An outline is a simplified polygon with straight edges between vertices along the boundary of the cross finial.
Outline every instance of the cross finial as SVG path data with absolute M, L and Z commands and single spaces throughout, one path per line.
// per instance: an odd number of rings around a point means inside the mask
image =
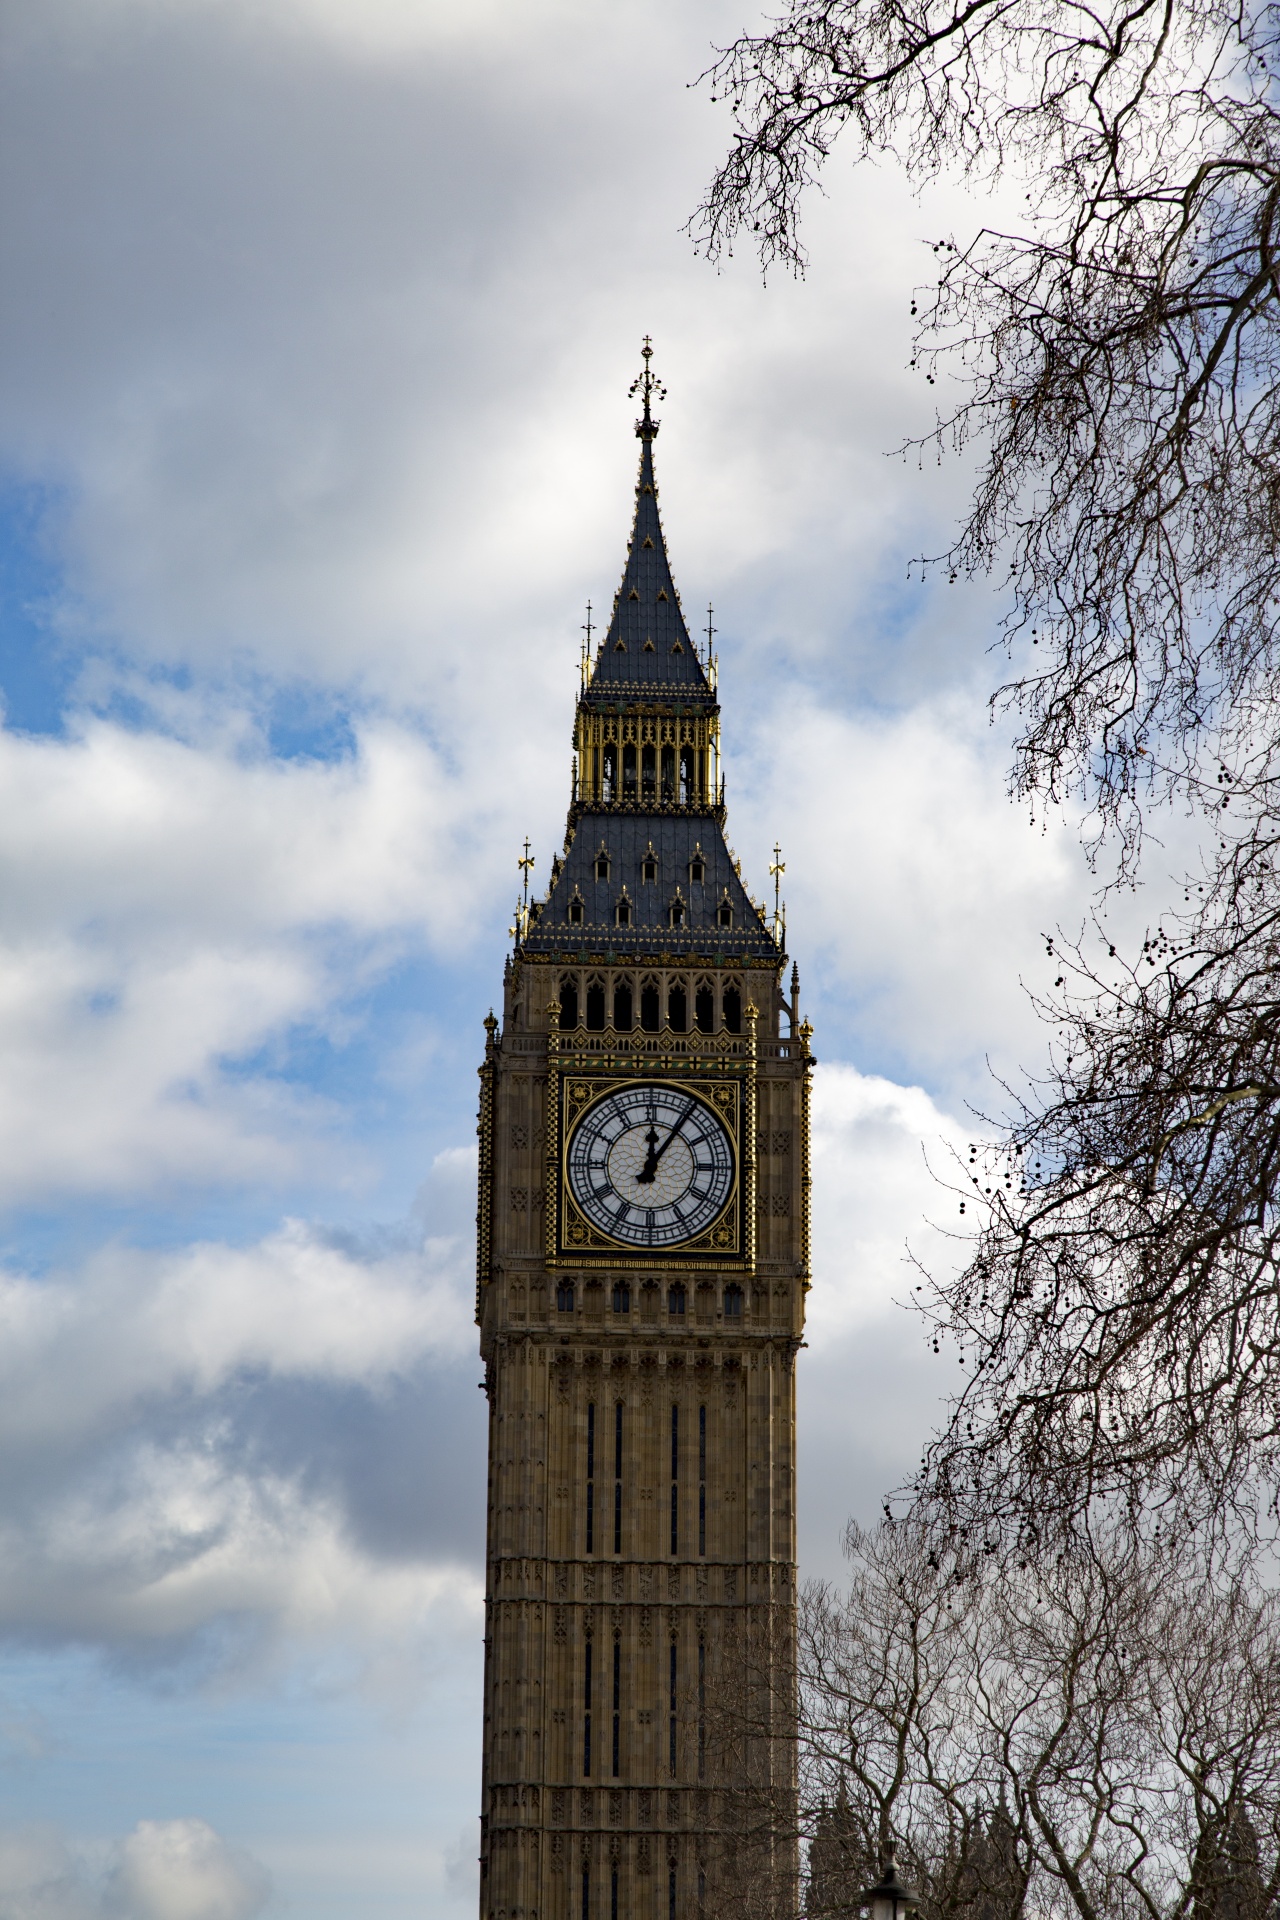
M 643 412 L 641 420 L 636 422 L 636 436 L 651 440 L 658 432 L 659 422 L 652 417 L 651 402 L 654 395 L 659 401 L 666 398 L 666 388 L 652 372 L 650 365 L 653 352 L 650 335 L 645 334 L 642 348 L 643 370 L 629 388 L 629 397 L 642 396 Z
M 527 910 L 530 871 L 536 863 L 535 856 L 531 855 L 529 837 L 525 836 L 523 857 L 519 858 L 517 864 L 523 875 L 523 905 Z

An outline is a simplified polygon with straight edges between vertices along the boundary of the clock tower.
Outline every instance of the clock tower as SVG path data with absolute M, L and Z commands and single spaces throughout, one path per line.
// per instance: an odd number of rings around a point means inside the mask
M 794 1912 L 795 1365 L 809 1280 L 809 1025 L 800 1021 L 797 969 L 786 983 L 783 920 L 753 902 L 726 841 L 715 658 L 687 630 L 666 554 L 654 474 L 656 381 L 645 341 L 637 498 L 626 565 L 605 637 L 584 653 L 567 832 L 544 897 L 519 910 L 500 1026 L 491 1014 L 481 1079 L 477 1311 L 489 1409 L 481 1920 L 708 1920 L 728 1902 L 762 1915 Z

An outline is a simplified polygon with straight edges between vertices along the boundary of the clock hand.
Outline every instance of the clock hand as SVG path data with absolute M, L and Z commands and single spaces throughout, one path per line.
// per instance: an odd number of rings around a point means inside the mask
M 669 1132 L 666 1139 L 655 1153 L 652 1144 L 649 1149 L 652 1159 L 652 1165 L 655 1171 L 658 1162 L 669 1145 L 694 1110 L 696 1103 L 692 1098 L 678 1120 L 673 1126 Z M 653 1179 L 654 1175 L 651 1171 L 648 1178 Z
M 647 1146 L 647 1157 L 644 1166 L 635 1176 L 638 1183 L 651 1184 L 654 1179 L 658 1156 L 655 1150 L 659 1138 L 656 1129 L 651 1125 L 646 1136 Z

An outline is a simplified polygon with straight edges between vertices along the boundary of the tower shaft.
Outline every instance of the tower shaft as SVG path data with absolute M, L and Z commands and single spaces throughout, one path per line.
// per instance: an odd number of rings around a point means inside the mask
M 593 753 L 546 896 L 519 918 L 500 1025 L 491 1020 L 481 1077 L 478 1317 L 490 1415 L 481 1913 L 489 1920 L 694 1920 L 726 1909 L 780 1916 L 794 1911 L 795 1368 L 809 1280 L 809 1034 L 781 989 L 786 958 L 724 844 L 721 793 L 691 753 L 681 782 L 680 746 L 718 738 L 718 702 L 674 602 L 652 482 L 652 422 L 646 393 L 641 470 L 628 568 L 578 713 L 577 736 Z

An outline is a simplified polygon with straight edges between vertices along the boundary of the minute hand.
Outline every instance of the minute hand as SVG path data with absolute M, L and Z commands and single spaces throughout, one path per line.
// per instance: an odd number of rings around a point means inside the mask
M 667 1148 L 693 1112 L 697 1103 L 692 1098 L 677 1122 L 673 1125 L 666 1138 L 653 1156 L 652 1164 L 655 1171 L 658 1162 Z

